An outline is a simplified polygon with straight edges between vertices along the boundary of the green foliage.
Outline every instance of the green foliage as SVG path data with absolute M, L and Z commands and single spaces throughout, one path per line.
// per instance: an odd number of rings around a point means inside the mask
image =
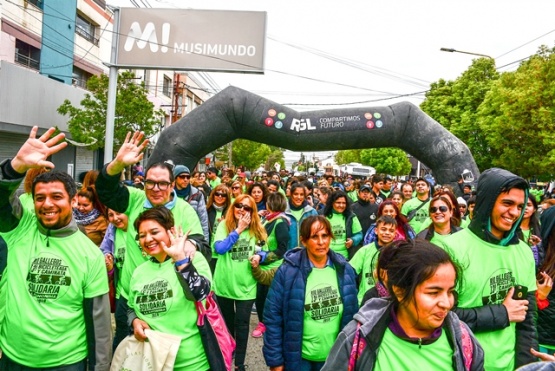
M 360 156 L 361 150 L 354 149 L 352 150 L 341 150 L 336 153 L 335 158 L 336 163 L 340 165 L 345 164 L 347 164 L 353 162 L 359 163 L 361 162 L 361 158 Z
M 555 140 L 553 134 L 555 130 L 555 58 L 554 49 L 550 50 L 543 46 L 536 55 L 521 64 L 516 71 L 503 74 L 499 80 L 493 85 L 482 104 L 478 113 L 480 117 L 479 124 L 485 134 L 492 151 L 498 154 L 493 161 L 493 165 L 508 169 L 526 178 L 536 176 L 546 179 L 552 179 L 555 172 Z
M 488 58 L 474 59 L 470 68 L 454 81 L 440 80 L 436 83 L 432 83 L 430 91 L 426 95 L 426 99 L 421 105 L 422 110 L 438 122 L 468 146 L 478 166 L 482 170 L 493 166 L 494 160 L 499 154 L 489 146 L 489 140 L 479 124 L 479 118 L 478 109 L 491 87 L 499 78 L 499 74 L 495 69 L 494 61 Z
M 257 169 L 262 163 L 266 164 L 267 168 L 273 169 L 273 164 L 276 162 L 280 162 L 283 168 L 284 165 L 282 152 L 279 148 L 243 139 L 238 139 L 234 141 L 233 140 L 232 159 L 234 166 L 239 166 L 243 165 L 245 168 L 253 170 Z
M 397 148 L 372 148 L 370 149 L 365 149 L 360 151 L 360 159 L 362 164 L 374 167 L 377 173 L 398 176 L 410 174 L 411 168 L 411 164 L 407 157 L 406 153 L 402 150 Z
M 129 131 L 143 131 L 146 137 L 150 137 L 159 130 L 164 113 L 162 110 L 154 110 L 154 104 L 147 99 L 147 90 L 143 82 L 137 84 L 133 72 L 124 71 L 118 77 L 118 89 L 116 101 L 114 133 L 114 148 L 118 148 Z M 105 147 L 108 85 L 109 80 L 107 75 L 92 76 L 86 84 L 89 91 L 80 103 L 81 107 L 74 107 L 69 100 L 65 100 L 63 104 L 57 109 L 58 113 L 69 116 L 68 127 L 73 140 L 86 144 L 90 143 L 89 149 L 93 150 Z

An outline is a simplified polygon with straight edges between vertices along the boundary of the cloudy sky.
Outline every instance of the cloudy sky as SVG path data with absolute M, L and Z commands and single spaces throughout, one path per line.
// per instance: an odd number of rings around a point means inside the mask
M 301 111 L 336 108 L 341 104 L 373 107 L 386 105 L 405 100 L 419 105 L 430 83 L 441 79 L 455 79 L 470 65 L 474 56 L 440 51 L 442 47 L 483 54 L 493 57 L 500 72 L 517 69 L 519 61 L 535 53 L 540 45 L 555 46 L 555 1 L 475 0 L 460 1 L 440 0 L 375 0 L 333 1 L 323 0 L 237 1 L 201 0 L 108 0 L 109 4 L 124 7 L 134 7 L 134 3 L 144 7 L 267 11 L 267 25 L 264 75 L 209 73 L 220 89 L 232 84 Z

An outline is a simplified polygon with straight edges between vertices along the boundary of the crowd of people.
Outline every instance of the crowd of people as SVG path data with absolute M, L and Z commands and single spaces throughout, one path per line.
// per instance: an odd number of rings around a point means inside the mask
M 48 157 L 66 147 L 62 134 L 54 136 L 54 128 L 38 137 L 36 127 L 14 157 L 0 164 L 0 370 L 109 370 L 114 350 L 128 335 L 145 342 L 149 329 L 178 336 L 181 340 L 173 368 L 177 370 L 210 370 L 210 365 L 197 324 L 196 304 L 214 293 L 229 333 L 235 338 L 234 368 L 239 371 L 248 368 L 247 345 L 250 337 L 264 337 L 263 355 L 269 370 L 402 370 L 421 369 L 490 370 L 537 369 L 555 366 L 555 294 L 551 291 L 555 274 L 555 211 L 551 198 L 530 189 L 527 181 L 505 170 L 496 168 L 483 171 L 476 184 L 434 186 L 425 178 L 402 182 L 377 174 L 366 180 L 328 174 L 323 176 L 291 174 L 285 170 L 252 173 L 210 167 L 204 173 L 170 161 L 140 166 L 147 142 L 141 133 L 129 134 L 114 159 L 98 171 L 89 171 L 79 186 L 68 174 L 55 170 Z M 258 325 L 249 332 L 250 314 L 256 312 Z M 121 178 L 131 168 L 130 182 Z

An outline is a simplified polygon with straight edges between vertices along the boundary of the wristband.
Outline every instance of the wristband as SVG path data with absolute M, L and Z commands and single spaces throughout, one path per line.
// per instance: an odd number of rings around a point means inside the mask
M 187 257 L 183 259 L 175 262 L 175 266 L 176 268 L 184 264 L 186 264 L 190 262 L 190 258 L 188 257 Z

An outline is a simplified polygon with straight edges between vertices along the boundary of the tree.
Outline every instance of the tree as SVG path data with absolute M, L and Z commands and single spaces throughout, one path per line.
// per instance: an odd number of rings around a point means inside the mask
M 410 174 L 411 170 L 411 164 L 407 157 L 406 153 L 402 150 L 397 148 L 372 148 L 370 149 L 365 149 L 360 152 L 360 158 L 362 164 L 371 166 L 375 168 L 377 173 L 386 174 L 397 176 Z
M 504 73 L 498 81 L 494 84 L 481 105 L 478 113 L 480 117 L 479 124 L 484 133 L 493 152 L 498 154 L 493 161 L 493 165 L 505 168 L 524 177 L 538 176 L 544 179 L 552 179 L 555 172 L 555 141 L 553 135 L 555 127 L 555 49 L 549 49 L 545 46 L 540 48 L 537 54 L 521 64 L 516 71 Z
M 232 160 L 234 165 L 238 166 L 243 165 L 245 168 L 253 170 L 258 168 L 262 164 L 267 164 L 268 159 L 272 159 L 272 169 L 275 162 L 280 162 L 283 166 L 283 154 L 279 148 L 243 139 L 238 139 L 233 142 Z M 282 155 L 280 156 L 276 153 L 278 152 Z
M 354 149 L 350 150 L 339 150 L 335 156 L 335 160 L 339 165 L 351 163 L 351 162 L 360 163 L 361 161 L 360 155 L 361 151 L 361 150 L 357 149 Z
M 146 137 L 150 137 L 160 129 L 161 121 L 164 116 L 163 110 L 154 110 L 154 104 L 147 99 L 147 91 L 144 82 L 137 84 L 134 73 L 125 70 L 118 77 L 118 88 L 116 101 L 114 133 L 114 147 L 118 148 L 129 131 L 143 131 Z M 63 104 L 57 109 L 58 113 L 69 116 L 68 127 L 73 140 L 87 144 L 89 149 L 94 150 L 105 147 L 108 85 L 109 81 L 108 76 L 104 75 L 91 77 L 87 83 L 88 92 L 80 103 L 82 108 L 74 107 L 69 100 L 65 100 Z
M 438 122 L 468 146 L 480 170 L 492 167 L 494 160 L 499 155 L 490 145 L 487 135 L 479 124 L 479 117 L 478 110 L 485 98 L 491 87 L 499 78 L 499 74 L 495 68 L 495 62 L 487 57 L 473 60 L 472 66 L 454 81 L 446 81 L 442 79 L 435 83 L 431 83 L 431 89 L 426 95 L 426 99 L 421 105 L 422 110 Z

